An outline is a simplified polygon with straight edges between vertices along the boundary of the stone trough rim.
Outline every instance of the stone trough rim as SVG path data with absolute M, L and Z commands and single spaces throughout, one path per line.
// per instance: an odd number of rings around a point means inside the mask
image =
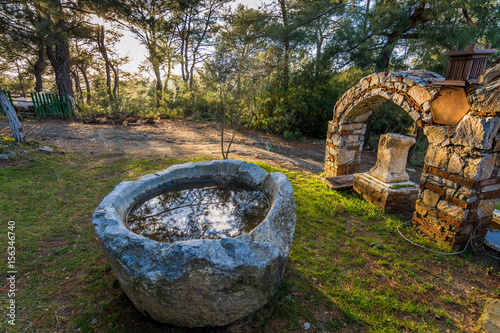
M 245 233 L 236 237 L 225 237 L 218 239 L 203 239 L 197 238 L 185 240 L 180 240 L 172 242 L 162 242 L 156 241 L 136 233 L 127 228 L 124 222 L 128 216 L 128 214 L 135 204 L 152 192 L 156 191 L 158 189 L 153 189 L 147 193 L 144 193 L 130 201 L 129 207 L 122 213 L 119 212 L 113 204 L 102 207 L 102 202 L 94 212 L 93 216 L 102 212 L 111 214 L 115 213 L 122 217 L 121 219 L 111 219 L 117 221 L 119 229 L 124 231 L 129 236 L 140 239 L 148 243 L 151 242 L 155 243 L 176 245 L 176 243 L 203 242 L 219 242 L 222 240 L 227 238 L 236 240 L 240 239 L 245 241 L 249 240 L 247 236 L 251 235 L 258 227 L 267 222 L 273 210 L 277 209 L 276 207 L 274 198 L 270 198 L 268 194 L 263 192 L 258 186 L 247 184 L 263 193 L 269 204 L 269 209 L 264 219 L 255 227 L 249 233 Z M 170 168 L 183 167 L 193 167 L 204 162 L 188 162 L 186 163 L 171 166 L 163 171 L 157 172 L 143 176 L 135 181 L 123 181 L 116 186 L 106 197 L 107 197 L 113 194 L 121 194 L 127 187 L 139 182 L 144 178 L 150 176 L 162 176 L 159 174 L 169 172 Z M 211 162 L 223 163 L 240 162 L 254 165 L 270 176 L 273 174 L 284 175 L 278 172 L 270 173 L 265 172 L 261 167 L 249 162 L 236 160 L 212 160 Z M 196 178 L 189 180 L 194 182 L 201 181 L 209 181 L 214 179 L 206 177 L 208 178 Z M 158 188 L 169 186 L 171 184 L 161 184 Z M 171 185 L 176 184 L 176 182 L 172 182 Z M 255 241 L 262 242 L 261 240 L 253 240 Z M 234 179 L 238 179 L 237 177 L 233 177 Z M 262 183 L 261 181 L 258 185 Z

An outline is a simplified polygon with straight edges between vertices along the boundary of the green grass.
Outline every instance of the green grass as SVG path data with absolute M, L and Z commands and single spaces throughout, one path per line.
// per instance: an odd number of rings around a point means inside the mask
M 286 332 L 303 330 L 305 322 L 312 324 L 309 332 L 392 332 L 409 331 L 422 332 L 463 331 L 470 330 L 480 314 L 485 297 L 498 294 L 499 277 L 497 264 L 491 274 L 485 274 L 489 265 L 482 252 L 468 251 L 466 256 L 445 257 L 416 248 L 400 238 L 395 228 L 404 222 L 397 216 L 384 214 L 350 191 L 334 191 L 327 188 L 317 176 L 277 169 L 258 162 L 267 171 L 279 171 L 285 173 L 292 183 L 297 207 L 297 224 L 286 274 L 280 290 L 263 309 L 229 327 L 230 331 Z M 46 154 L 34 151 L 0 164 L 0 207 L 2 243 L 7 246 L 7 220 L 16 221 L 16 268 L 18 272 L 16 303 L 18 307 L 17 326 L 13 329 L 1 317 L 0 328 L 16 332 L 174 332 L 182 330 L 152 322 L 137 312 L 120 287 L 103 254 L 92 225 L 91 214 L 105 196 L 122 180 L 136 180 L 142 175 L 161 170 L 181 161 L 162 159 L 140 160 L 121 158 L 112 155 Z M 11 142 L 3 142 L 3 150 L 27 149 L 23 145 L 15 148 Z M 434 245 L 414 234 L 412 239 L 429 246 Z M 5 307 L 6 297 L 4 292 L 0 296 L 1 305 Z M 413 228 L 403 228 L 404 233 L 412 234 Z M 0 274 L 5 281 L 7 271 L 3 268 Z M 6 256 L 2 256 L 1 266 L 6 267 Z
M 390 188 L 393 189 L 397 189 L 411 187 L 415 187 L 415 185 L 409 184 L 397 184 L 395 185 L 391 185 Z

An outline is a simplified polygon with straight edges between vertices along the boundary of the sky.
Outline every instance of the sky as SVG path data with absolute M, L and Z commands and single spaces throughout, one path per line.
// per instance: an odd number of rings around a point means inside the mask
M 137 41 L 134 36 L 130 31 L 122 31 L 123 36 L 117 44 L 116 47 L 117 53 L 122 57 L 128 56 L 130 61 L 126 64 L 121 67 L 123 71 L 132 72 L 132 73 L 139 72 L 139 67 L 146 59 L 146 48 Z M 237 0 L 231 4 L 231 8 L 235 8 L 238 4 L 242 4 L 250 8 L 257 9 L 263 3 L 271 3 L 272 0 Z M 174 74 L 180 75 L 180 68 L 174 70 Z M 152 74 L 149 74 L 144 73 L 144 76 L 148 76 Z M 108 22 L 104 26 L 110 27 Z

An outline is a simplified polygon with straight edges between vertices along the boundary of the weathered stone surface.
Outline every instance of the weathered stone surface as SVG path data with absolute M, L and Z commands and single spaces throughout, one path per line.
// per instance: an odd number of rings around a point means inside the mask
M 421 216 L 424 217 L 426 216 L 428 211 L 424 206 L 417 202 L 417 203 L 415 207 L 416 212 Z
M 492 154 L 494 155 L 488 155 L 482 160 L 481 175 L 480 179 L 478 180 L 483 180 L 491 178 L 492 175 L 494 170 L 497 159 L 497 154 Z
M 344 140 L 343 136 L 338 135 L 336 134 L 332 134 L 330 137 L 331 143 L 336 146 L 339 147 L 340 147 L 344 144 Z
M 352 163 L 355 159 L 356 154 L 356 150 L 340 149 L 338 149 L 337 156 L 337 163 L 341 165 L 343 164 L 347 164 Z
M 406 76 L 403 80 L 403 84 L 404 82 L 407 86 L 411 87 L 415 85 L 416 84 L 411 78 L 407 77 Z
M 421 87 L 417 86 L 413 86 L 408 92 L 409 94 L 417 103 L 422 104 L 431 99 L 431 97 L 429 93 Z
M 467 115 L 466 114 L 459 123 L 451 140 L 452 144 L 473 147 L 479 149 L 492 149 L 493 140 L 497 133 L 500 125 L 500 121 L 499 117 L 482 117 Z
M 399 80 L 398 76 L 396 75 L 394 74 L 396 73 L 390 72 L 387 76 L 385 80 L 387 82 L 398 82 Z
M 357 122 L 363 122 L 367 120 L 370 115 L 370 112 L 365 112 L 351 117 L 352 121 Z
M 362 123 L 344 123 L 339 125 L 339 129 L 343 131 L 354 130 L 358 130 L 362 129 L 367 126 L 366 125 Z
M 356 143 L 360 141 L 360 139 L 358 135 L 349 135 L 345 137 L 344 142 L 348 144 L 352 143 Z
M 448 139 L 447 130 L 442 126 L 426 126 L 423 130 L 430 144 L 437 145 L 445 145 L 449 143 Z
M 42 146 L 38 148 L 40 150 L 45 152 L 52 153 L 53 151 L 54 150 L 50 147 L 46 146 Z
M 439 168 L 445 169 L 447 166 L 449 159 L 448 149 L 446 147 L 442 147 L 431 145 L 429 145 L 425 158 L 425 163 L 428 165 Z
M 466 210 L 456 205 L 451 203 L 444 200 L 441 200 L 437 205 L 437 209 L 442 212 L 450 216 L 458 221 L 462 221 L 466 219 L 468 214 L 468 210 Z
M 477 84 L 486 86 L 493 82 L 498 80 L 500 77 L 500 67 L 497 63 L 496 65 L 486 69 L 481 75 L 478 79 Z
M 467 165 L 464 170 L 464 176 L 469 179 L 478 181 L 487 179 L 491 178 L 495 167 L 496 160 L 497 154 L 485 154 L 484 157 L 478 158 L 469 158 L 467 161 Z
M 394 93 L 392 99 L 392 100 L 395 104 L 400 105 L 403 103 L 404 99 L 405 98 L 401 95 L 396 93 Z
M 457 154 L 455 153 L 453 153 L 449 161 L 448 168 L 448 172 L 451 173 L 459 174 L 462 170 L 464 168 L 465 164 L 464 160 Z
M 474 229 L 474 225 L 472 224 L 467 224 L 459 230 L 459 234 L 462 235 L 467 235 L 471 233 Z
M 478 205 L 477 214 L 478 218 L 486 218 L 490 217 L 497 206 L 498 204 L 498 199 L 493 199 L 489 200 L 481 200 Z
M 484 307 L 483 312 L 478 322 L 477 328 L 476 332 L 495 333 L 500 332 L 500 299 L 489 298 L 486 302 Z
M 162 172 L 145 176 L 135 182 L 122 182 L 103 200 L 93 215 L 93 224 L 107 258 L 117 278 L 126 294 L 140 311 L 158 321 L 188 327 L 228 325 L 262 306 L 277 290 L 283 276 L 295 229 L 295 205 L 292 188 L 287 178 L 281 173 L 268 174 L 257 166 L 246 162 L 226 160 L 184 164 L 172 167 Z M 123 223 L 129 209 L 149 191 L 170 184 L 202 179 L 238 180 L 261 190 L 271 200 L 271 208 L 266 218 L 251 232 L 236 238 L 224 238 L 220 240 L 204 240 L 196 239 L 171 243 L 160 243 L 134 233 L 125 228 Z
M 410 146 L 415 143 L 415 139 L 398 134 L 388 133 L 380 137 L 377 159 L 376 165 L 369 171 L 372 176 L 384 182 L 388 183 L 405 182 L 409 180 L 409 176 L 406 172 L 406 160 Z
M 425 190 L 423 193 L 423 202 L 429 206 L 434 207 L 436 206 L 439 200 L 439 194 L 429 190 Z
M 370 85 L 370 84 L 369 80 L 365 79 L 364 79 L 360 82 L 361 88 L 362 90 L 366 90 Z
M 493 149 L 496 152 L 500 151 L 500 141 L 497 139 L 494 140 L 496 141 Z
M 453 181 L 447 179 L 443 179 L 443 184 L 447 187 L 453 189 L 459 189 L 461 186 Z
M 414 207 L 418 192 L 418 188 L 413 182 L 408 182 L 403 184 L 407 185 L 403 187 L 393 188 L 391 184 L 387 184 L 373 178 L 367 173 L 354 173 L 353 189 L 365 198 L 364 199 L 385 211 L 399 211 L 412 210 Z
M 370 82 L 370 86 L 374 86 L 379 84 L 380 82 L 379 76 L 375 73 L 371 75 L 370 76 L 371 80 Z
M 496 95 L 500 89 L 500 63 L 493 69 L 488 69 L 476 85 L 469 87 L 466 92 L 461 88 L 449 88 L 434 87 L 429 84 L 445 79 L 434 73 L 417 70 L 412 71 L 380 73 L 369 76 L 369 89 L 365 78 L 341 98 L 342 102 L 349 106 L 345 113 L 335 109 L 335 118 L 340 122 L 363 122 L 371 111 L 381 101 L 388 99 L 402 107 L 422 127 L 430 143 L 425 160 L 425 165 L 420 183 L 421 189 L 415 215 L 422 218 L 421 226 L 426 230 L 430 225 L 429 233 L 438 233 L 434 237 L 457 246 L 465 246 L 462 242 L 475 226 L 478 218 L 478 213 L 486 216 L 493 206 L 493 196 L 497 197 L 500 186 L 495 180 L 485 181 L 494 177 L 500 177 L 500 160 L 496 157 L 500 149 L 500 117 L 492 116 L 500 112 L 500 104 Z M 354 138 L 348 138 L 352 143 L 346 143 L 330 151 L 338 157 L 338 149 L 354 149 Z M 355 155 L 351 162 L 345 162 L 353 156 L 344 154 L 343 169 L 350 163 L 357 163 L 360 159 L 360 154 Z M 325 167 L 341 170 L 335 158 L 326 159 Z M 389 199 L 382 189 L 376 200 L 380 205 Z M 351 132 L 343 135 L 359 135 L 361 141 L 363 133 Z M 386 179 L 381 179 L 372 174 L 374 183 Z M 375 200 L 373 195 L 363 194 L 369 200 Z M 480 198 L 489 198 L 485 201 L 479 206 Z
M 496 191 L 500 190 L 500 184 L 494 184 L 496 185 L 491 185 L 483 187 L 482 192 L 485 192 Z
M 333 133 L 337 133 L 339 128 L 339 124 L 337 122 L 333 121 L 329 121 L 328 124 L 328 132 Z

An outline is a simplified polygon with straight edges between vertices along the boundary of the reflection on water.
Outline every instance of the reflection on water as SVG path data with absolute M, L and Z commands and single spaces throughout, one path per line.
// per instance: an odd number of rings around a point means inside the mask
M 500 225 L 491 222 L 490 227 L 486 235 L 485 239 L 491 243 L 500 247 Z
M 266 216 L 269 208 L 267 199 L 262 193 L 245 185 L 233 183 L 198 182 L 172 186 L 152 194 L 139 202 L 131 209 L 126 222 L 127 228 L 136 233 L 160 242 L 171 242 L 192 239 L 219 239 L 225 237 L 236 237 L 244 233 L 248 233 L 256 227 Z

